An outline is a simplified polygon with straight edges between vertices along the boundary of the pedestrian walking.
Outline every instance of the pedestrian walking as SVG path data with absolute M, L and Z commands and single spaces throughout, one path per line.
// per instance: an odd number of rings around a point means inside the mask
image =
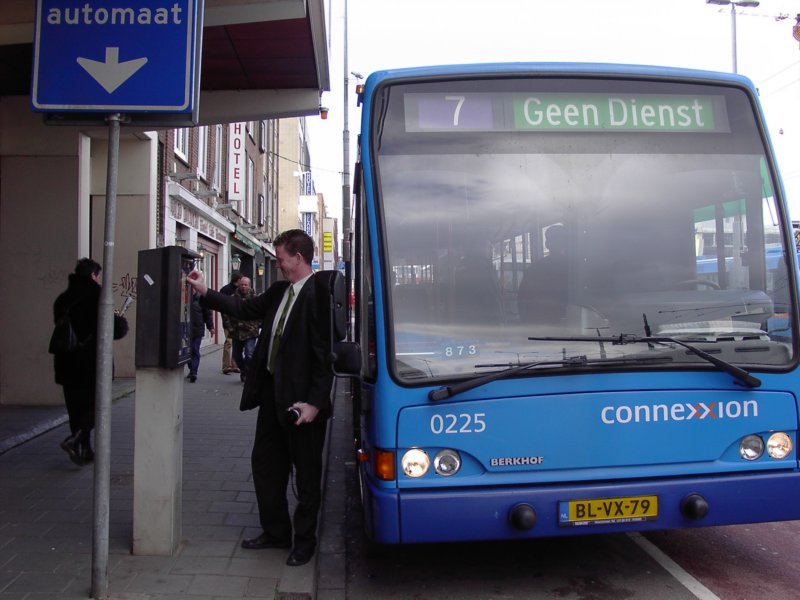
M 201 305 L 199 295 L 193 291 L 190 309 L 190 332 L 191 340 L 189 370 L 187 378 L 190 383 L 196 382 L 200 360 L 200 351 L 201 343 L 207 327 L 209 332 L 213 334 L 214 330 L 214 324 L 212 311 L 208 308 Z
M 207 288 L 200 273 L 195 271 L 189 275 L 189 281 L 203 297 L 206 305 L 241 319 L 261 319 L 261 331 L 244 387 L 241 404 L 242 410 L 259 407 L 252 457 L 252 470 L 262 532 L 259 536 L 241 541 L 244 549 L 292 548 L 286 562 L 290 567 L 310 562 L 316 550 L 316 530 L 321 499 L 322 455 L 327 421 L 331 411 L 330 395 L 333 379 L 331 367 L 328 361 L 329 334 L 319 311 L 311 264 L 314 250 L 313 240 L 303 231 L 295 229 L 280 234 L 274 241 L 278 266 L 285 280 L 274 283 L 262 294 L 253 298 L 228 297 Z M 288 511 L 287 488 L 292 468 L 294 468 L 298 502 L 292 519 Z
M 229 316 L 222 314 L 223 329 L 225 337 L 222 355 L 222 371 L 225 375 L 240 372 L 233 359 L 232 354 L 232 340 Z M 224 285 L 219 291 L 223 294 L 227 296 L 233 295 L 238 286 L 238 281 L 242 278 L 242 273 L 237 270 L 233 270 L 228 284 Z
M 240 374 L 240 380 L 244 383 L 248 370 L 255 348 L 261 325 L 260 320 L 242 320 L 232 317 L 228 317 L 232 341 L 232 355 Z M 256 296 L 250 285 L 250 279 L 243 275 L 239 280 L 234 295 L 242 299 L 251 299 Z
M 64 343 L 58 348 L 50 347 L 54 352 L 55 383 L 62 385 L 71 434 L 59 444 L 74 463 L 82 466 L 93 462 L 94 454 L 91 445 L 91 432 L 94 427 L 97 348 L 97 333 L 98 305 L 101 291 L 100 276 L 101 266 L 92 259 L 83 258 L 78 261 L 73 273 L 68 276 L 68 288 L 57 297 L 52 308 L 57 329 L 63 324 L 74 338 L 72 343 Z M 127 320 L 122 316 L 114 314 L 113 338 L 117 340 L 125 336 L 128 330 Z

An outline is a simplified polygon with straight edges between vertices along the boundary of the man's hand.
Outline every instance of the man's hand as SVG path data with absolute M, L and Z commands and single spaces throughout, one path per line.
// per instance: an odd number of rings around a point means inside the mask
M 318 414 L 319 410 L 318 408 L 310 404 L 303 402 L 297 402 L 292 405 L 292 408 L 295 408 L 300 411 L 300 416 L 295 423 L 295 425 L 299 425 L 312 422 Z
M 194 289 L 200 296 L 205 296 L 208 290 L 201 273 L 195 270 L 188 274 L 187 281 Z

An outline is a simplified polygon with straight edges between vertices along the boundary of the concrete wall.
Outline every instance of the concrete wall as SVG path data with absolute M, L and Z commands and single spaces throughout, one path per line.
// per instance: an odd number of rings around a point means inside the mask
M 309 170 L 306 166 L 293 162 L 301 160 L 301 151 L 299 125 L 299 119 L 283 119 L 279 121 L 280 155 L 290 160 L 279 160 L 278 193 L 278 233 L 291 229 L 303 228 L 298 215 L 299 189 L 300 179 L 293 173 Z
M 52 304 L 56 296 L 66 288 L 67 278 L 80 254 L 81 226 L 81 153 L 87 151 L 86 139 L 73 128 L 44 127 L 41 116 L 31 112 L 26 98 L 0 97 L 0 297 L 2 332 L 0 339 L 0 403 L 46 405 L 63 403 L 61 390 L 53 381 L 52 356 L 46 352 L 53 321 Z
M 0 102 L 0 307 L 0 327 L 0 405 L 58 405 L 63 403 L 62 389 L 53 382 L 52 356 L 46 351 L 52 328 L 52 302 L 67 287 L 67 279 L 79 257 L 90 256 L 103 264 L 104 217 L 107 147 L 105 127 L 88 128 L 45 126 L 40 115 L 31 112 L 27 97 L 1 97 Z M 155 246 L 156 182 L 152 180 L 157 153 L 156 141 L 150 135 L 130 136 L 123 132 L 120 148 L 120 165 L 116 236 L 115 265 L 110 283 L 114 286 L 115 306 L 120 307 L 124 295 L 134 294 L 138 250 Z M 116 376 L 134 376 L 135 302 L 128 313 L 131 331 L 125 340 L 115 343 Z
M 102 284 L 112 285 L 115 308 L 119 309 L 127 295 L 135 298 L 125 315 L 129 322 L 130 330 L 125 338 L 114 343 L 114 355 L 115 377 L 135 377 L 136 281 L 139 250 L 155 247 L 156 182 L 153 175 L 156 171 L 153 161 L 157 151 L 157 140 L 154 136 L 146 139 L 124 138 L 120 140 L 116 214 L 114 263 L 112 276 L 103 261 L 105 234 L 105 200 L 107 169 L 107 140 L 93 140 L 91 156 L 91 197 L 90 201 L 91 237 L 91 252 L 94 259 L 104 265 Z

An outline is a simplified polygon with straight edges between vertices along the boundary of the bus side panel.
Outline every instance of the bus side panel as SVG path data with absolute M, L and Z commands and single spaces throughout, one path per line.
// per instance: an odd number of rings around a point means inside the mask
M 362 467 L 360 474 L 363 493 L 362 506 L 364 517 L 365 533 L 373 542 L 385 544 L 397 544 L 401 542 L 399 517 L 400 513 L 399 498 L 396 489 L 387 489 L 376 486 L 364 472 Z
M 400 543 L 399 500 L 396 489 L 397 480 L 387 481 L 379 481 L 374 475 L 374 450 L 393 448 L 395 444 L 394 412 L 385 406 L 386 402 L 375 402 L 375 397 L 381 397 L 374 385 L 362 383 L 360 405 L 354 418 L 358 419 L 360 450 L 368 457 L 366 462 L 358 462 L 358 475 L 360 479 L 361 499 L 365 532 L 368 538 L 377 543 L 394 544 Z M 387 419 L 387 410 L 392 418 Z
M 515 487 L 497 488 L 477 494 L 470 490 L 434 490 L 401 493 L 400 504 L 403 543 L 511 539 L 658 530 L 800 519 L 800 473 L 793 471 L 771 474 L 711 477 L 628 483 L 613 482 L 602 484 L 581 486 Z M 559 524 L 559 502 L 573 500 L 616 498 L 657 494 L 659 502 L 659 515 L 655 520 L 578 526 L 563 526 Z M 514 529 L 509 520 L 510 510 L 519 503 L 528 503 L 536 512 L 536 524 L 525 532 Z M 692 520 L 680 513 L 681 502 L 688 494 L 699 494 L 707 500 L 710 509 L 704 518 Z

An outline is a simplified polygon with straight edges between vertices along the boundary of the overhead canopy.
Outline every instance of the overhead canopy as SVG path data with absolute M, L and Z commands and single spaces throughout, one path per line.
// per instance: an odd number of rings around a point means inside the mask
M 207 124 L 319 114 L 320 93 L 330 89 L 329 71 L 323 0 L 205 0 L 201 70 L 200 123 Z M 0 13 L 0 95 L 25 95 L 30 94 L 33 50 L 33 37 L 36 0 L 2 0 L 3 9 Z

